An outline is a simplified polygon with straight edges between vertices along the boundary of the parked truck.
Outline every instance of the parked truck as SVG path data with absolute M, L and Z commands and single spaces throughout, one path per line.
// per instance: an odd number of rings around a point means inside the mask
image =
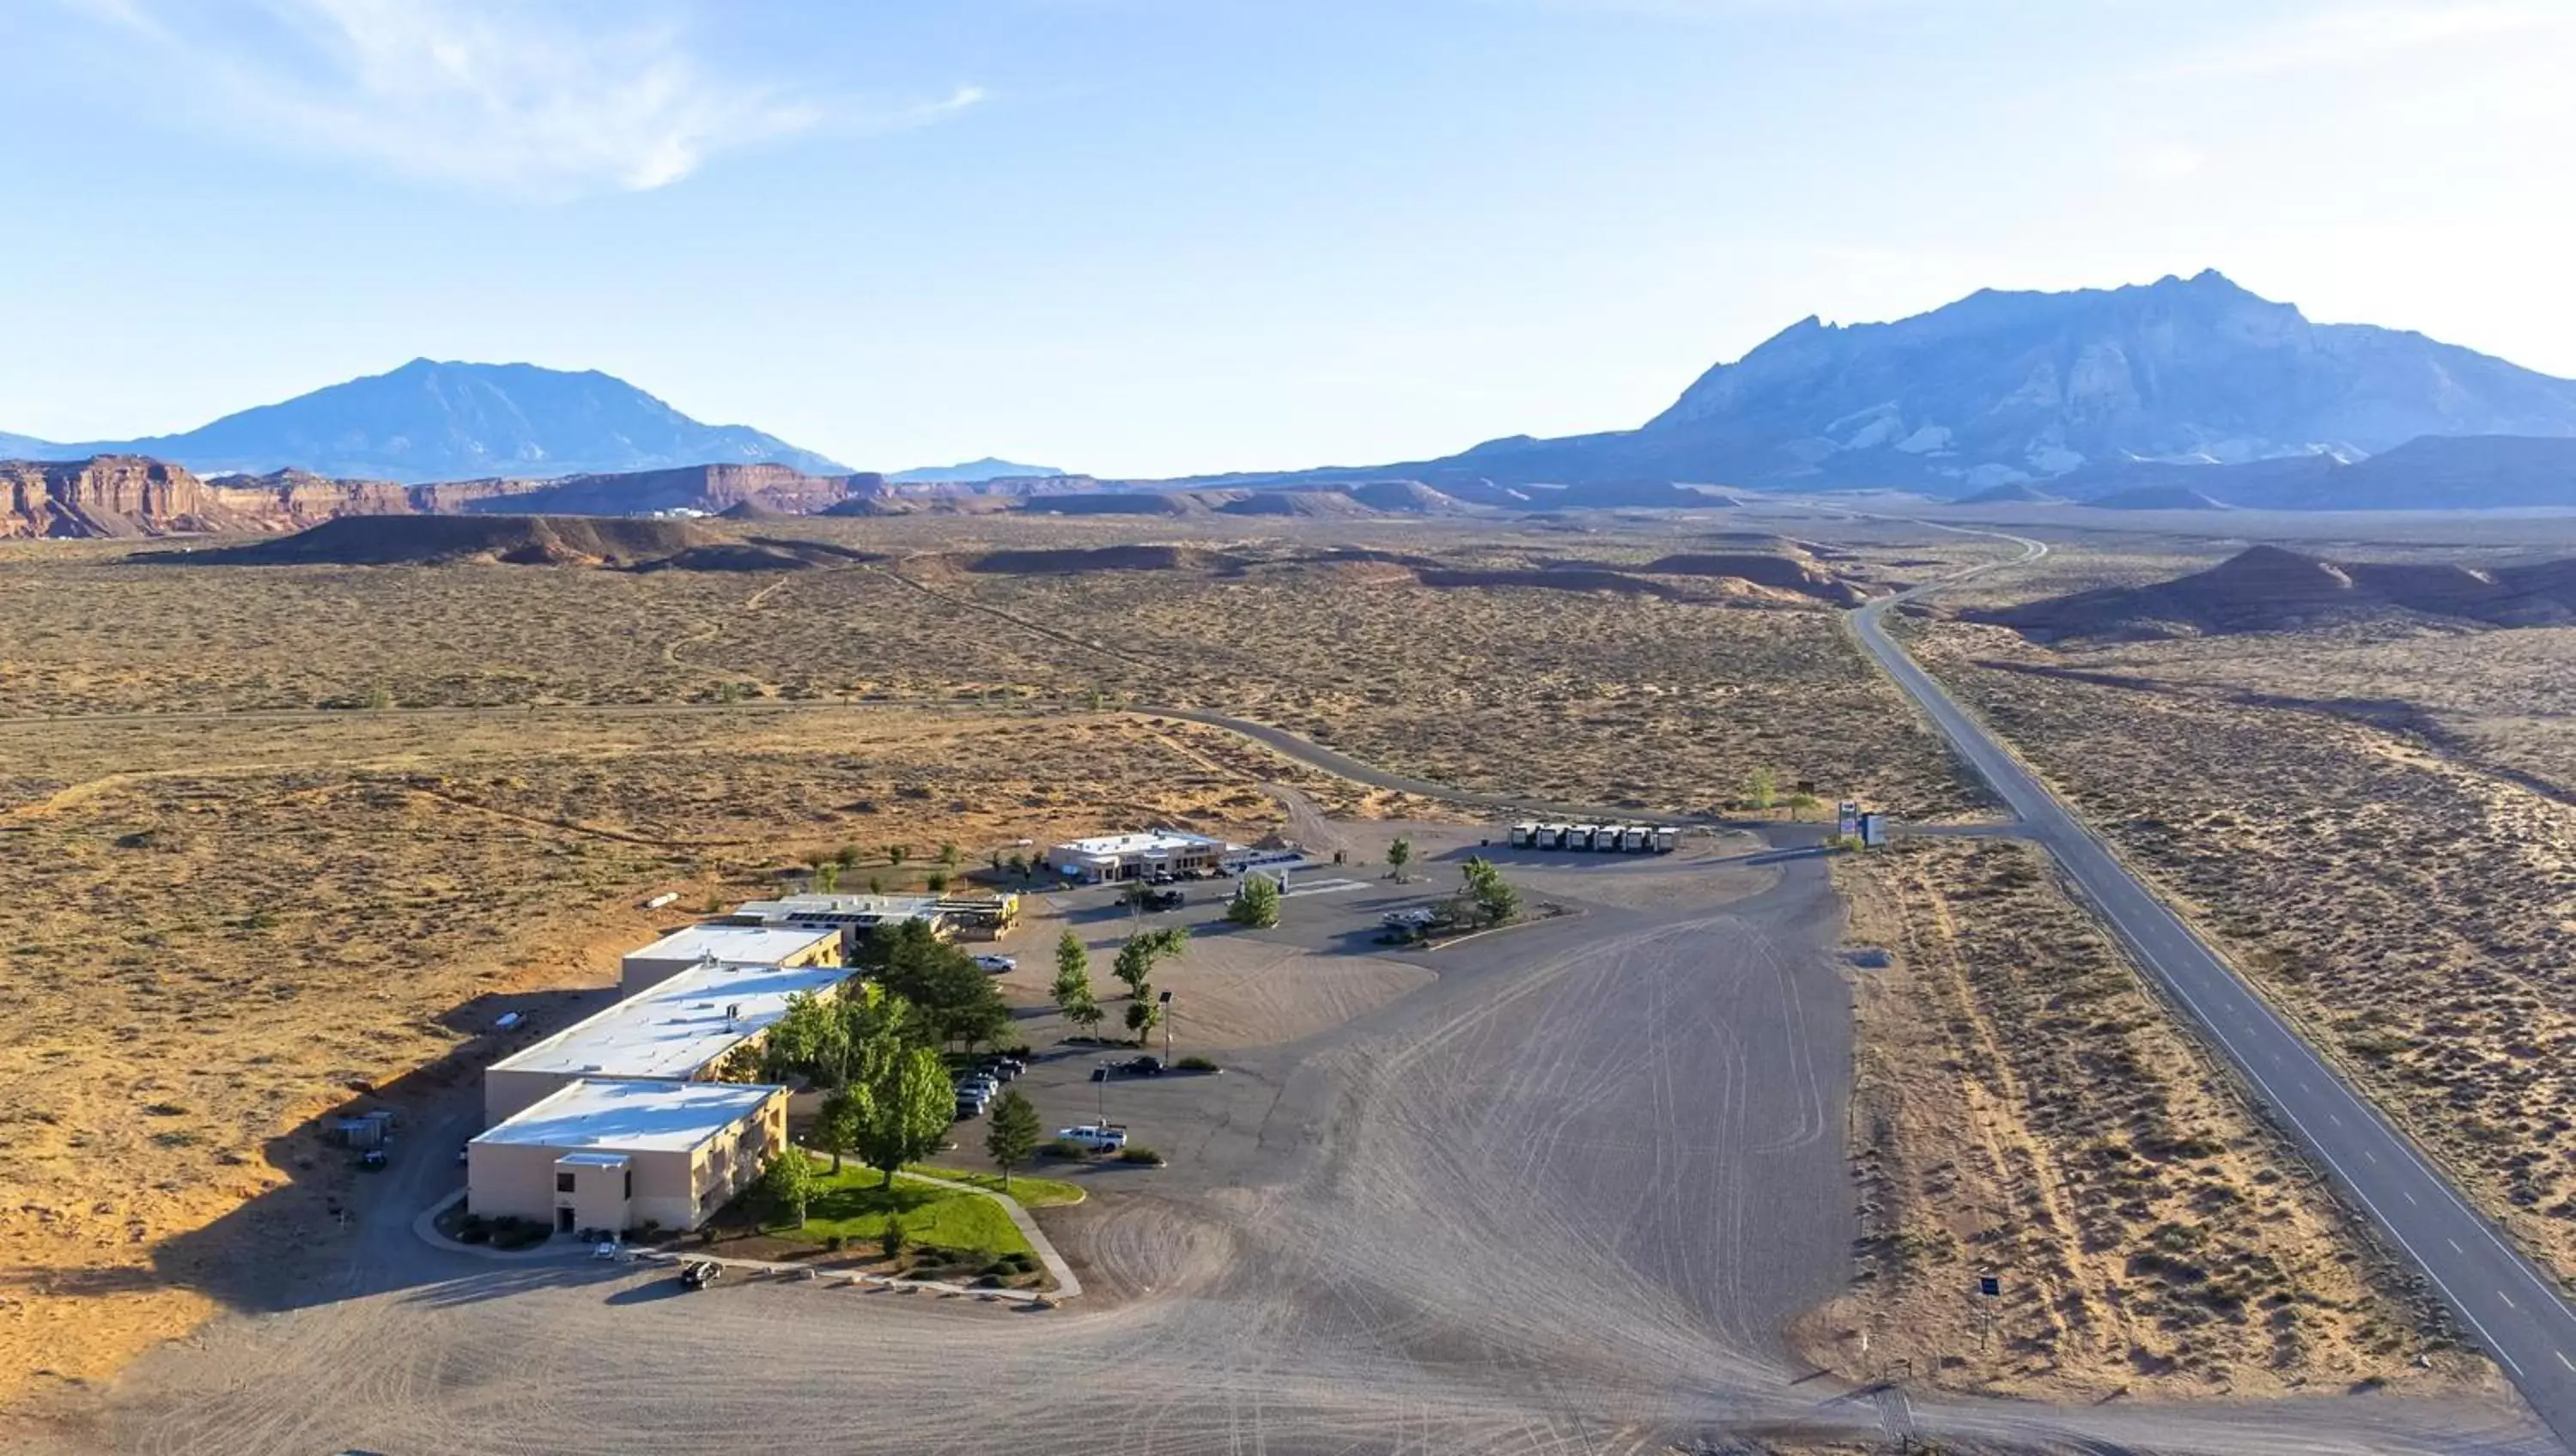
M 1670 827 L 1657 827 L 1652 832 L 1652 848 L 1655 853 L 1671 853 L 1677 848 L 1678 838 L 1678 831 Z

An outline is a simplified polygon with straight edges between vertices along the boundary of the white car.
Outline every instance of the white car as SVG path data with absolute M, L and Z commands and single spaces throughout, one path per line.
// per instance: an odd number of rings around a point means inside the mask
M 988 1101 L 999 1094 L 999 1084 L 988 1076 L 977 1075 L 954 1084 L 958 1098 Z
M 1017 963 L 1015 958 L 1003 955 L 978 955 L 973 958 L 975 966 L 991 974 L 1003 974 L 1015 970 Z
M 1127 1134 L 1124 1128 L 1105 1124 L 1087 1124 L 1058 1130 L 1056 1136 L 1094 1151 L 1113 1152 L 1123 1149 L 1127 1141 Z

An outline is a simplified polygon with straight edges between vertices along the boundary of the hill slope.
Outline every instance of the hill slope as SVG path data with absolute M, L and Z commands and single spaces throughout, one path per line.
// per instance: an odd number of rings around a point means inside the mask
M 564 372 L 523 364 L 476 364 L 416 359 L 388 373 L 337 384 L 282 402 L 237 412 L 186 433 L 119 442 L 31 446 L 10 452 L 51 459 L 122 453 L 143 454 L 185 465 L 198 473 L 287 469 L 413 483 L 493 476 L 526 477 L 641 470 L 700 464 L 780 463 L 810 474 L 840 473 L 844 467 L 747 426 L 702 424 L 632 385 L 596 371 Z
M 2270 546 L 2256 546 L 2206 571 L 2142 587 L 2103 589 L 1964 615 L 2048 639 L 2072 636 L 2147 637 L 2294 630 L 2328 623 L 2407 615 L 2507 627 L 2576 623 L 2576 562 L 2558 561 L 2485 570 L 2449 565 L 2338 563 Z
M 1440 460 L 1375 468 L 1367 474 L 1402 473 L 1444 490 L 1465 479 L 1507 484 L 1690 481 L 1782 488 L 1913 484 L 1951 494 L 2140 459 L 2210 464 L 2316 453 L 2356 459 L 2426 435 L 2576 436 L 2576 384 L 2404 331 L 2308 321 L 2294 306 L 2262 299 L 2214 272 L 2137 286 L 2056 293 L 1983 291 L 1934 311 L 1892 323 L 1834 326 L 1809 318 L 1699 378 L 1664 412 L 1636 430 L 1545 440 L 1514 436 Z

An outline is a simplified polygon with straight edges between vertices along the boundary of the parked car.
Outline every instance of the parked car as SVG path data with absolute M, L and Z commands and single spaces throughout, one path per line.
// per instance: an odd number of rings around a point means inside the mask
M 1121 1069 L 1126 1075 L 1150 1077 L 1162 1075 L 1165 1069 L 1164 1065 L 1159 1058 L 1149 1055 L 1135 1057 L 1123 1064 Z
M 990 974 L 1004 974 L 1016 969 L 1017 963 L 1014 957 L 995 954 L 982 954 L 973 957 L 974 965 Z
M 993 1057 L 985 1060 L 982 1064 L 983 1074 L 1004 1082 L 1012 1081 L 1025 1072 L 1025 1064 L 1017 1058 Z
M 1417 907 L 1389 912 L 1382 917 L 1382 924 L 1391 929 L 1416 929 L 1430 926 L 1436 922 L 1439 913 L 1429 907 Z
M 988 1072 L 975 1072 L 957 1078 L 955 1084 L 960 1093 L 972 1092 L 985 1097 L 997 1095 L 1000 1089 L 1000 1078 Z
M 388 1164 L 387 1154 L 382 1148 L 364 1150 L 358 1162 L 358 1167 L 365 1171 L 382 1171 Z
M 1144 886 L 1132 887 L 1128 893 L 1129 900 L 1147 913 L 1158 913 L 1181 908 L 1186 902 L 1186 893 L 1178 888 L 1160 889 Z
M 1123 1148 L 1128 1140 L 1124 1127 L 1102 1123 L 1091 1123 L 1057 1130 L 1056 1137 L 1082 1146 L 1092 1151 L 1114 1152 Z
M 696 1260 L 683 1263 L 678 1279 L 687 1290 L 700 1290 L 717 1281 L 721 1277 L 722 1265 L 708 1260 Z
M 604 1240 L 595 1244 L 592 1250 L 592 1258 L 599 1260 L 621 1260 L 626 1257 L 624 1248 L 620 1242 L 613 1240 Z

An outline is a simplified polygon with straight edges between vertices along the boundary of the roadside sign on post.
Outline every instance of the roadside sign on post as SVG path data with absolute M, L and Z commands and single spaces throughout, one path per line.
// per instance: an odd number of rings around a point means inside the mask
M 1851 838 L 1859 835 L 1860 807 L 1856 801 L 1845 800 L 1840 802 L 1838 808 L 1838 834 L 1844 838 Z
M 1978 1282 L 1978 1291 L 1981 1296 L 1989 1298 L 2000 1297 L 2000 1279 L 1996 1276 L 1980 1276 Z

